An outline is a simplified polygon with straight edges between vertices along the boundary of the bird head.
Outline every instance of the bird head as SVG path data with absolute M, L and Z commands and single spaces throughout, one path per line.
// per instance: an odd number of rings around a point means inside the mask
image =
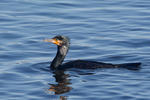
M 57 36 L 56 36 L 51 39 L 47 39 L 43 40 L 46 42 L 50 42 L 57 45 L 58 46 L 69 45 L 70 43 L 70 39 L 68 37 L 59 35 Z

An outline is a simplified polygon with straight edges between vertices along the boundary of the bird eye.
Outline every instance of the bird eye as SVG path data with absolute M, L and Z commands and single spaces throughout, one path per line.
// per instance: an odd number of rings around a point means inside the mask
M 58 41 L 58 38 L 53 38 L 57 41 Z

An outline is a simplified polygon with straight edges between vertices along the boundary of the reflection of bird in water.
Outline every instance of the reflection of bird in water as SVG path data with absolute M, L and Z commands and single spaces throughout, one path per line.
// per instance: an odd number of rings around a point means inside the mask
M 60 100 L 67 100 L 67 97 L 65 96 L 60 96 Z
M 44 41 L 51 42 L 57 45 L 58 49 L 57 48 L 57 53 L 53 61 L 52 62 L 50 67 L 54 70 L 59 69 L 75 68 L 89 69 L 102 68 L 121 68 L 133 69 L 137 69 L 141 68 L 139 66 L 142 64 L 140 63 L 131 63 L 119 64 L 115 64 L 105 63 L 93 61 L 82 60 L 78 60 L 72 61 L 62 64 L 63 61 L 68 51 L 70 43 L 70 41 L 68 37 L 62 36 L 58 35 L 60 36 L 55 36 L 55 37 L 51 39 L 47 39 Z
M 56 82 L 59 84 L 49 84 L 51 85 L 49 89 L 49 91 L 51 91 L 55 93 L 56 94 L 62 94 L 68 92 L 73 88 L 71 87 L 67 86 L 71 84 L 69 79 L 66 79 L 70 76 L 69 75 L 64 73 L 64 71 L 60 70 L 58 70 L 54 72 L 54 76 L 56 80 Z

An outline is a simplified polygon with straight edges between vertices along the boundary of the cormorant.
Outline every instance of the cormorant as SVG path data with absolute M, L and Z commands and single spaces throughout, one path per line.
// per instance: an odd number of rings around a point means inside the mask
M 135 63 L 131 63 L 117 64 L 106 63 L 93 61 L 83 60 L 78 60 L 72 61 L 62 64 L 62 62 L 63 62 L 66 55 L 69 49 L 70 41 L 70 39 L 68 37 L 59 35 L 51 39 L 47 39 L 44 41 L 49 42 L 50 42 L 57 45 L 57 53 L 51 64 L 50 68 L 53 70 L 61 69 L 74 68 L 88 69 L 103 68 L 124 68 L 131 69 L 135 70 L 140 68 L 141 63 L 139 62 Z

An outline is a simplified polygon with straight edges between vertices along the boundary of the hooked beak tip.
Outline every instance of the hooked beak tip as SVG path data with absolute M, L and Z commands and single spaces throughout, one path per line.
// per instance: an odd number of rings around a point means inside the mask
M 53 39 L 45 39 L 42 41 L 47 42 L 53 42 Z

